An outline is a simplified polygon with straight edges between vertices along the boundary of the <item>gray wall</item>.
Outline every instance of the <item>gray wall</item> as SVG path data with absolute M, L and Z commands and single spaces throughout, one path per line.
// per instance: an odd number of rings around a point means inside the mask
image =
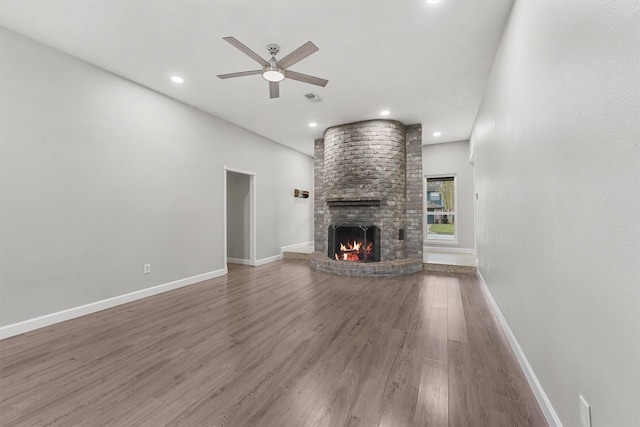
M 474 250 L 475 246 L 474 229 L 474 194 L 473 169 L 469 162 L 469 141 L 453 142 L 427 145 L 423 146 L 423 171 L 425 176 L 452 174 L 456 174 L 457 198 L 457 210 L 456 214 L 457 230 L 457 245 L 446 242 L 425 241 L 425 249 L 440 250 L 444 248 Z M 424 212 L 426 212 L 426 195 L 422 203 L 425 203 Z M 426 184 L 423 190 L 426 191 Z M 424 235 L 426 240 L 426 232 Z
M 6 325 L 166 283 L 224 269 L 223 198 L 224 166 L 256 173 L 257 213 L 257 260 L 278 256 L 283 246 L 312 241 L 312 203 L 295 203 L 292 188 L 313 188 L 313 159 L 45 46 L 0 28 L 0 270 L 0 326 Z M 151 263 L 152 274 L 142 275 L 144 263 Z
M 564 426 L 579 426 L 579 393 L 591 403 L 593 426 L 639 426 L 640 422 L 640 153 L 639 10 L 637 0 L 568 2 L 520 0 L 516 3 L 493 66 L 491 76 L 471 137 L 476 159 L 477 209 L 477 250 L 482 274 Z
M 250 176 L 245 174 L 230 172 L 227 172 L 227 257 L 236 259 L 249 261 L 250 255 Z

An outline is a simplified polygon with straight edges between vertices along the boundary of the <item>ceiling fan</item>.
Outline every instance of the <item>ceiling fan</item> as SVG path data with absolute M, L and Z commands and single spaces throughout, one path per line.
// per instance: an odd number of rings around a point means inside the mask
M 218 78 L 224 79 L 252 75 L 261 74 L 265 80 L 269 81 L 270 98 L 279 98 L 279 82 L 286 78 L 323 87 L 328 83 L 328 80 L 288 70 L 288 68 L 298 62 L 319 50 L 310 40 L 280 60 L 276 60 L 276 56 L 279 51 L 279 46 L 275 44 L 268 44 L 267 49 L 271 55 L 271 59 L 267 61 L 250 49 L 245 45 L 233 37 L 223 37 L 223 39 L 263 66 L 261 70 L 255 70 L 217 75 Z

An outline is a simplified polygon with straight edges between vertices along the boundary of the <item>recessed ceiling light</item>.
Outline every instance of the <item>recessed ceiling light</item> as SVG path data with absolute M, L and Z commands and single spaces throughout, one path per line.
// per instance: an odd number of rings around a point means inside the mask
M 439 131 L 437 131 L 433 133 L 434 138 L 435 137 L 438 137 L 442 135 L 443 134 Z
M 180 84 L 184 82 L 184 79 L 182 77 L 178 76 L 172 76 L 171 79 L 172 82 Z
M 380 115 L 383 116 L 387 116 L 391 113 L 390 112 L 389 110 L 384 110 L 380 112 Z
M 426 3 L 432 5 L 440 3 L 441 0 L 426 0 Z
M 311 127 L 317 127 L 317 123 L 313 122 L 310 122 L 308 125 Z

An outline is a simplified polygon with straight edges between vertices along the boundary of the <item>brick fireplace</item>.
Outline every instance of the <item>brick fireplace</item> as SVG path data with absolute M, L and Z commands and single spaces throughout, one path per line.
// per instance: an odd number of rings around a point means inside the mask
M 423 259 L 422 151 L 421 124 L 407 125 L 391 120 L 371 120 L 331 127 L 326 130 L 323 139 L 315 140 L 315 204 L 314 253 L 311 257 L 311 266 L 318 270 L 346 275 L 391 276 L 410 274 L 422 269 Z

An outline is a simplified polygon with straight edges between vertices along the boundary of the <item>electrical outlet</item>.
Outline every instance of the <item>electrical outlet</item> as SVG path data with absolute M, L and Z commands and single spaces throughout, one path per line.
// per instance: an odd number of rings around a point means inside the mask
M 584 397 L 581 395 L 579 396 L 580 402 L 580 411 L 581 427 L 592 427 L 591 420 L 591 415 L 590 406 Z
M 151 272 L 151 268 L 150 264 L 144 264 L 144 271 L 143 269 L 144 274 L 149 274 Z

